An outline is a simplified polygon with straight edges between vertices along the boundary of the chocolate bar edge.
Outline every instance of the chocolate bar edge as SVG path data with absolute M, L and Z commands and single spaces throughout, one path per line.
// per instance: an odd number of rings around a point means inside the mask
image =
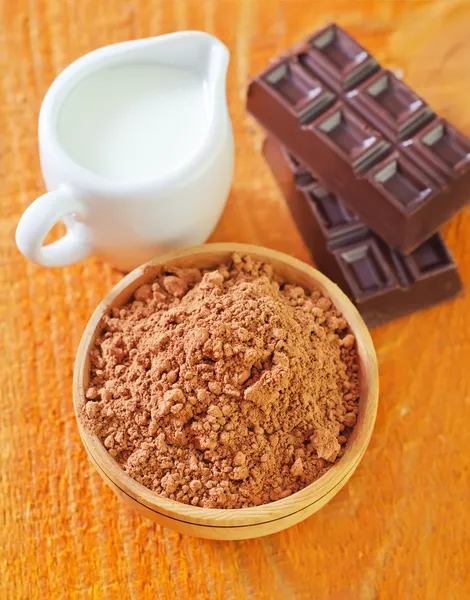
M 358 301 L 341 267 L 335 252 L 328 249 L 314 210 L 301 190 L 296 189 L 294 182 L 294 174 L 286 159 L 279 142 L 271 137 L 264 139 L 262 152 L 271 171 L 283 194 L 293 217 L 318 269 L 339 285 L 353 301 L 369 327 L 379 326 L 400 318 L 445 302 L 460 296 L 463 292 L 463 286 L 451 253 L 440 235 L 435 234 L 441 242 L 449 259 L 449 264 L 445 269 L 437 270 L 433 275 L 415 282 L 408 288 L 394 289 L 366 297 Z

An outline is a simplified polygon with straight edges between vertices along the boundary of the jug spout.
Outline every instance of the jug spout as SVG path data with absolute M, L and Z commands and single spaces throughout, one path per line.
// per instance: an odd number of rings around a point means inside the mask
M 152 59 L 188 69 L 198 75 L 202 80 L 205 90 L 206 112 L 210 115 L 206 141 L 208 146 L 216 144 L 214 140 L 220 136 L 225 129 L 230 129 L 226 95 L 226 78 L 229 59 L 229 52 L 226 46 L 214 36 L 201 31 L 184 31 L 169 34 L 150 39 L 149 43 L 153 46 Z
M 198 31 L 188 31 L 169 35 L 180 36 L 181 47 L 186 47 L 187 55 L 190 61 L 186 66 L 197 73 L 203 79 L 207 94 L 208 104 L 208 108 L 215 116 L 221 111 L 226 110 L 226 77 L 229 60 L 229 51 L 223 43 L 212 35 Z
M 215 40 L 209 51 L 209 57 L 206 69 L 207 75 L 206 79 L 209 93 L 209 101 L 213 102 L 213 107 L 214 112 L 226 110 L 226 78 L 229 59 L 229 53 L 227 48 L 219 40 Z
M 187 69 L 197 74 L 203 80 L 206 92 L 208 110 L 215 119 L 220 118 L 226 111 L 226 103 L 225 84 L 227 69 L 229 61 L 229 52 L 225 45 L 215 37 L 202 31 L 182 31 L 146 39 L 128 42 L 124 43 L 129 53 L 129 60 L 140 56 L 145 61 L 153 61 L 180 67 Z

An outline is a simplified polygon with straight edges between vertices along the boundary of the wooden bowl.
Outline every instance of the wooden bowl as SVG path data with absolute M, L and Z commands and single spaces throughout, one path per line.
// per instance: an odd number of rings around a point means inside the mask
M 362 458 L 372 433 L 378 404 L 378 372 L 375 352 L 369 332 L 353 304 L 337 286 L 322 274 L 306 264 L 285 254 L 252 245 L 224 243 L 202 245 L 162 256 L 136 269 L 119 282 L 98 306 L 87 325 L 80 344 L 74 370 L 74 401 L 81 438 L 92 461 L 104 480 L 119 497 L 144 516 L 182 533 L 213 539 L 246 539 L 272 534 L 301 521 L 320 509 L 346 484 Z M 361 391 L 358 419 L 343 456 L 327 473 L 308 486 L 288 497 L 262 506 L 237 509 L 208 509 L 192 506 L 165 498 L 151 491 L 128 476 L 108 453 L 97 436 L 85 430 L 78 415 L 78 408 L 84 402 L 89 378 L 89 351 L 99 330 L 100 319 L 110 308 L 124 306 L 138 287 L 156 277 L 163 265 L 186 267 L 213 267 L 229 259 L 233 252 L 250 255 L 254 258 L 270 263 L 285 280 L 311 290 L 315 285 L 326 293 L 345 317 L 356 337 L 360 363 Z

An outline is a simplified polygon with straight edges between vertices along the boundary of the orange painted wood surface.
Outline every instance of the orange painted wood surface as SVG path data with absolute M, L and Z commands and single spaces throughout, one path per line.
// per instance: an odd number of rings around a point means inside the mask
M 38 161 L 36 127 L 41 98 L 58 72 L 78 56 L 101 45 L 183 29 L 204 29 L 222 38 L 233 54 L 228 79 L 228 100 L 235 131 L 237 164 L 231 197 L 212 240 L 257 243 L 310 260 L 260 152 L 262 134 L 243 108 L 248 77 L 262 69 L 269 58 L 327 21 L 335 18 L 372 50 L 385 65 L 403 70 L 405 79 L 441 113 L 470 135 L 470 1 L 458 0 L 135 0 L 0 0 L 0 450 L 0 598 L 17 599 L 244 599 L 394 600 L 415 599 L 459 600 L 470 597 L 470 451 L 470 307 L 468 294 L 456 301 L 412 316 L 372 332 L 380 363 L 381 395 L 377 425 L 367 454 L 351 481 L 326 508 L 303 523 L 272 537 L 244 542 L 214 542 L 184 537 L 134 516 L 107 489 L 85 456 L 74 419 L 71 394 L 73 358 L 82 332 L 92 310 L 120 275 L 94 259 L 73 267 L 49 271 L 27 263 L 14 248 L 14 231 L 21 212 L 44 189 Z M 459 265 L 464 282 L 470 290 L 470 209 L 465 209 L 444 228 L 445 237 Z

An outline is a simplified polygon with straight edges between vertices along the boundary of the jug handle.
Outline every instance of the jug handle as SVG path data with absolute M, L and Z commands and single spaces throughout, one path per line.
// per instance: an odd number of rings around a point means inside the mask
M 24 212 L 18 224 L 16 232 L 16 244 L 23 255 L 32 261 L 43 266 L 51 267 L 66 266 L 80 261 L 92 254 L 92 245 L 87 238 L 84 225 L 78 221 L 69 219 L 65 222 L 67 230 L 66 234 L 58 240 L 48 245 L 43 245 L 44 240 L 51 229 L 58 221 L 69 215 L 84 216 L 84 208 L 81 202 L 64 186 L 56 190 L 46 193 L 35 200 Z

